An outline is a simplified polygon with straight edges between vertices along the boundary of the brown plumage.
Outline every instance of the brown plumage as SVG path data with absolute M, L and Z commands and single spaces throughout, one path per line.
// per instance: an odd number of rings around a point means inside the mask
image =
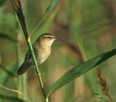
M 52 35 L 48 33 L 44 33 L 46 34 L 42 34 L 33 45 L 34 50 L 38 65 L 40 65 L 45 62 L 45 61 L 49 56 L 51 52 L 51 47 L 54 41 L 55 41 L 55 37 Z M 25 60 L 21 66 L 20 67 L 18 71 L 18 75 L 20 75 L 26 72 L 28 68 L 29 69 L 32 65 L 34 65 L 32 58 L 32 57 L 31 53 L 28 52 L 25 58 Z

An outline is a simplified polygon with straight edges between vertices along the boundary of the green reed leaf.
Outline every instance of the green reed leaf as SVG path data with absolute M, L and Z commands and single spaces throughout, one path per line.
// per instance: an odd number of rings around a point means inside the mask
M 93 68 L 96 68 L 94 67 L 102 63 L 111 57 L 115 55 L 116 55 L 116 49 L 114 49 L 112 50 L 97 56 L 85 62 L 84 62 L 80 65 L 75 67 L 66 73 L 57 81 L 56 82 L 51 88 L 50 91 L 49 91 L 47 96 L 49 96 L 54 92 L 60 88 L 68 83 L 81 75 L 82 75 L 87 72 Z

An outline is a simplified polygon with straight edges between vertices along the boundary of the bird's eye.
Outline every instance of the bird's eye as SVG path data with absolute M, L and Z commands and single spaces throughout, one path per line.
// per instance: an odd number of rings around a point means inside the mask
M 51 37 L 47 37 L 50 39 L 51 39 Z
M 47 37 L 50 39 L 51 39 L 51 37 Z

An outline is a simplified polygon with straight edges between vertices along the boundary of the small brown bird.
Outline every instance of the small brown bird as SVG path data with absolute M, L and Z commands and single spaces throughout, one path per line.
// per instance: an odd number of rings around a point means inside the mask
M 49 56 L 51 52 L 51 49 L 52 45 L 56 38 L 51 34 L 47 33 L 45 33 L 41 35 L 33 45 L 34 50 L 38 65 L 40 65 L 45 62 L 45 61 Z M 26 72 L 28 68 L 29 69 L 33 64 L 34 66 L 34 64 L 31 53 L 28 52 L 25 58 L 25 61 L 23 63 L 20 67 L 18 71 L 18 75 L 20 75 Z

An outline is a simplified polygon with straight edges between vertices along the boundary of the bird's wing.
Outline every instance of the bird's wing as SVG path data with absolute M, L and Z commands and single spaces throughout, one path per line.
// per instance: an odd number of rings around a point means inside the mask
M 30 60 L 32 57 L 31 51 L 30 53 L 29 51 L 26 55 L 25 60 L 26 62 L 26 60 Z
M 25 60 L 18 70 L 18 75 L 20 75 L 26 72 L 28 68 L 29 69 L 33 64 L 32 57 L 31 53 L 28 52 L 25 58 Z

